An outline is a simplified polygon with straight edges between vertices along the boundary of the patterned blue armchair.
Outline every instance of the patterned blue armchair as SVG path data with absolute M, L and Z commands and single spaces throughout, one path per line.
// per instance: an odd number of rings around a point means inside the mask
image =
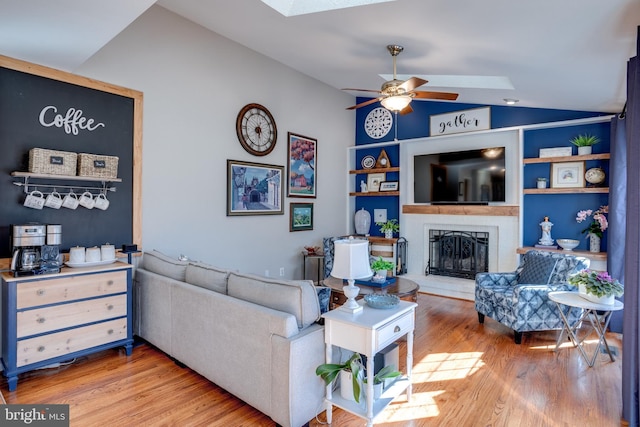
M 565 282 L 571 274 L 589 267 L 589 259 L 561 253 L 532 250 L 523 255 L 520 266 L 515 272 L 503 273 L 477 273 L 475 283 L 475 308 L 478 313 L 479 323 L 484 323 L 485 315 L 513 329 L 515 344 L 521 344 L 522 332 L 562 329 L 563 323 L 555 303 L 549 300 L 547 294 L 553 291 L 578 291 L 575 287 L 569 285 Z M 581 310 L 576 308 L 568 310 L 565 313 L 569 321 L 575 321 L 581 316 Z

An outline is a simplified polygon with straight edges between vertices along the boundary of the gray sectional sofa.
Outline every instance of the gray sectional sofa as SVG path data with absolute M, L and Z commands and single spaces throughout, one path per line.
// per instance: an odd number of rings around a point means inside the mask
M 323 410 L 324 385 L 321 379 L 315 375 L 315 368 L 325 360 L 324 327 L 319 324 L 320 310 L 316 288 L 310 280 L 285 281 L 227 271 L 206 264 L 180 261 L 154 251 L 144 253 L 135 272 L 134 285 L 136 304 L 136 334 L 169 355 L 267 415 L 279 425 L 287 427 L 298 427 L 307 423 Z

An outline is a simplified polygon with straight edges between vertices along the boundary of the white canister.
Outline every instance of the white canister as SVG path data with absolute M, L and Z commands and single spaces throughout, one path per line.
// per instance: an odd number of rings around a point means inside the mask
M 102 261 L 106 261 L 115 259 L 115 247 L 114 245 L 104 244 L 106 245 L 102 245 L 100 249 L 101 253 L 101 259 Z
M 69 262 L 73 264 L 85 263 L 85 247 L 72 247 L 71 249 L 70 247 L 69 258 Z
M 87 263 L 99 262 L 101 259 L 101 252 L 100 248 L 96 247 L 90 247 L 92 248 L 87 248 L 86 251 L 85 259 Z

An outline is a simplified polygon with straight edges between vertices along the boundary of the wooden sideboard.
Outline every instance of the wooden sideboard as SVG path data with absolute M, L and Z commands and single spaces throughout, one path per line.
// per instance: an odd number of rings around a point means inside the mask
M 9 272 L 2 273 L 2 326 L 3 340 L 2 357 L 3 373 L 7 379 L 9 391 L 16 390 L 19 374 L 36 369 L 69 361 L 75 358 L 110 348 L 124 346 L 127 355 L 131 355 L 133 344 L 132 306 L 132 265 L 116 261 L 112 264 L 77 268 L 64 267 L 59 274 L 14 277 Z

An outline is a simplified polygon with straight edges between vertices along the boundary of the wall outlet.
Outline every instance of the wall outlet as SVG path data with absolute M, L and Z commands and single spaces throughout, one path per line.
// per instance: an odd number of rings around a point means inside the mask
M 374 223 L 386 222 L 387 220 L 387 209 L 374 209 Z
M 284 267 L 281 267 L 279 271 L 280 275 L 280 277 L 284 277 L 285 271 Z
M 269 277 L 269 270 L 265 270 L 265 276 L 268 277 Z

